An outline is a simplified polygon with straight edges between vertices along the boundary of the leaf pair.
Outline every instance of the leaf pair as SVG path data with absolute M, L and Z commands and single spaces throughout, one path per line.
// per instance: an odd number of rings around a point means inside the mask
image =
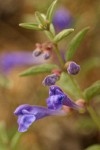
M 36 30 L 40 31 L 45 30 L 49 29 L 48 28 L 47 25 L 50 24 L 51 24 L 52 20 L 52 18 L 55 6 L 57 2 L 57 0 L 55 0 L 50 6 L 47 11 L 47 12 L 46 16 L 37 11 L 35 12 L 35 16 L 37 20 L 38 23 L 22 23 L 18 25 L 20 26 L 27 29 Z

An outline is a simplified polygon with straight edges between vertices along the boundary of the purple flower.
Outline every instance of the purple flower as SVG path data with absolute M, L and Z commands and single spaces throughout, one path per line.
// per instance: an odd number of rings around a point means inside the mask
M 45 62 L 43 58 L 39 56 L 38 58 L 34 57 L 33 57 L 31 52 L 27 52 L 23 51 L 24 52 L 11 52 L 2 54 L 2 56 L 0 58 L 0 68 L 3 73 L 9 73 L 9 71 L 15 67 L 28 66 L 26 65 L 38 64 L 43 63 Z
M 69 107 L 77 110 L 81 108 L 81 107 L 73 102 L 58 86 L 51 86 L 49 90 L 49 98 L 47 100 L 47 105 L 49 109 L 58 110 L 56 109 L 61 109 L 63 105 L 65 105 Z
M 59 78 L 60 77 L 56 74 L 52 74 L 47 76 L 46 76 L 42 83 L 44 86 L 49 86 L 54 85 Z
M 80 66 L 74 62 L 72 60 L 68 65 L 67 70 L 69 74 L 74 75 L 78 74 L 80 70 Z
M 66 28 L 69 28 L 71 26 L 72 22 L 72 17 L 70 13 L 67 9 L 62 7 L 63 8 L 59 8 L 58 11 L 57 9 L 53 17 L 53 24 L 57 31 L 58 32 Z
M 47 108 L 39 106 L 32 106 L 27 104 L 23 104 L 25 105 L 22 105 L 18 107 L 17 108 L 14 113 L 14 114 L 18 116 L 18 121 L 17 121 L 19 126 L 18 130 L 19 132 L 23 132 L 27 131 L 27 130 L 33 122 L 40 119 L 48 116 L 57 115 L 61 115 L 65 114 L 64 111 L 60 110 L 61 111 L 56 110 L 55 112 L 55 110 L 51 110 Z

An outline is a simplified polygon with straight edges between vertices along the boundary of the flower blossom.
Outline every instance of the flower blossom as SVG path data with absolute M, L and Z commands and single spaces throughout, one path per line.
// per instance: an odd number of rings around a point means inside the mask
M 58 115 L 62 115 L 65 114 L 63 110 L 55 110 L 57 111 L 49 109 L 45 107 L 37 106 L 32 106 L 27 104 L 23 104 L 25 105 L 22 105 L 18 107 L 17 108 L 14 113 L 17 117 L 18 115 L 18 121 L 17 121 L 19 126 L 18 130 L 19 132 L 23 132 L 27 131 L 27 130 L 31 124 L 35 121 L 48 116 Z
M 40 56 L 37 58 L 31 55 L 33 54 L 30 52 L 21 51 L 21 52 L 16 51 L 16 52 L 3 53 L 0 58 L 0 67 L 1 71 L 5 74 L 9 73 L 12 69 L 16 67 L 29 66 L 34 64 L 38 64 L 43 63 L 46 61 Z
M 55 85 L 51 86 L 50 85 L 49 94 L 49 98 L 47 100 L 47 105 L 49 109 L 58 110 L 56 109 L 61 109 L 63 105 L 65 105 L 76 110 L 80 109 L 81 107 L 72 101 L 59 87 Z
M 57 33 L 58 32 L 66 28 L 69 28 L 71 26 L 72 22 L 72 17 L 70 13 L 67 9 L 62 7 L 63 8 L 59 8 L 58 11 L 57 9 L 53 17 L 53 24 L 56 29 Z
M 19 126 L 18 130 L 19 132 L 23 132 L 27 131 L 27 130 L 34 121 L 41 119 L 48 116 L 60 115 L 64 115 L 65 113 L 65 111 L 60 109 L 62 108 L 63 104 L 64 105 L 77 110 L 81 108 L 80 106 L 76 104 L 69 98 L 68 97 L 58 86 L 50 86 L 49 93 L 49 98 L 47 100 L 47 104 L 48 108 L 39 106 L 33 106 L 26 104 L 20 106 L 16 108 L 16 109 L 14 113 L 17 117 L 18 115 L 18 121 L 17 121 Z

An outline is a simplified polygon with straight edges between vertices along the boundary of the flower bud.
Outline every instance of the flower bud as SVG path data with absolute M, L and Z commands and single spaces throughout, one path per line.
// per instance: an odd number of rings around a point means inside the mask
M 37 57 L 38 56 L 42 53 L 42 45 L 38 43 L 36 43 L 36 48 L 33 52 L 33 56 Z
M 51 52 L 46 50 L 43 52 L 43 58 L 46 60 L 50 58 L 51 54 Z
M 49 86 L 54 85 L 59 78 L 60 77 L 56 74 L 52 74 L 47 76 L 46 76 L 42 83 L 44 86 Z
M 35 49 L 33 52 L 33 56 L 37 57 L 37 56 L 41 55 L 42 52 L 41 49 Z
M 68 74 L 74 75 L 78 74 L 80 70 L 80 66 L 74 62 L 72 60 L 70 63 L 69 61 L 67 68 Z

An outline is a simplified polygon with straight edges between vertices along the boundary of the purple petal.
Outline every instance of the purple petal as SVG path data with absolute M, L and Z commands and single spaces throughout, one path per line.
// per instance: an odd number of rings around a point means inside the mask
M 19 106 L 15 111 L 14 114 L 18 116 L 18 121 L 17 121 L 19 125 L 19 132 L 23 132 L 27 131 L 27 130 L 32 123 L 37 120 L 43 118 L 47 116 L 58 115 L 66 114 L 63 112 L 65 111 L 58 110 L 60 111 L 51 110 L 47 108 L 39 106 L 33 106 L 27 104 Z
M 28 52 L 22 51 L 24 52 L 13 52 L 2 54 L 1 58 L 0 59 L 0 67 L 4 73 L 9 73 L 9 71 L 15 67 L 17 67 L 29 65 L 36 64 L 44 63 L 45 62 L 43 58 L 40 56 L 38 58 L 34 56 L 33 58 L 32 53 L 33 52 Z
M 61 109 L 63 104 L 63 101 L 65 97 L 64 93 L 63 95 L 59 94 L 61 95 L 54 95 L 50 96 L 47 100 L 47 105 L 49 109 L 58 110 L 56 109 Z
M 19 125 L 18 131 L 20 132 L 24 132 L 27 131 L 27 130 L 32 123 L 36 120 L 36 117 L 33 115 L 21 115 L 23 116 L 19 116 L 18 121 L 17 121 Z
M 76 110 L 80 109 L 81 107 L 75 103 L 73 102 L 75 101 L 73 101 L 66 95 L 63 101 L 63 105 L 65 105 Z
M 29 112 L 32 111 L 32 106 L 31 106 L 27 104 L 23 104 L 25 105 L 20 105 L 19 108 L 18 106 L 14 112 L 14 114 L 18 116 L 19 115 L 23 115 L 23 113 L 24 115 L 23 110 L 25 111 L 25 110 Z
M 58 86 L 54 85 L 52 86 L 50 86 L 49 91 L 49 96 L 61 94 L 65 94 L 64 93 Z
M 76 110 L 81 108 L 81 107 L 72 101 L 58 86 L 50 86 L 49 93 L 49 98 L 47 100 L 47 104 L 49 109 L 55 109 L 53 110 L 60 109 L 61 109 L 62 105 L 65 105 L 71 108 L 76 109 Z

